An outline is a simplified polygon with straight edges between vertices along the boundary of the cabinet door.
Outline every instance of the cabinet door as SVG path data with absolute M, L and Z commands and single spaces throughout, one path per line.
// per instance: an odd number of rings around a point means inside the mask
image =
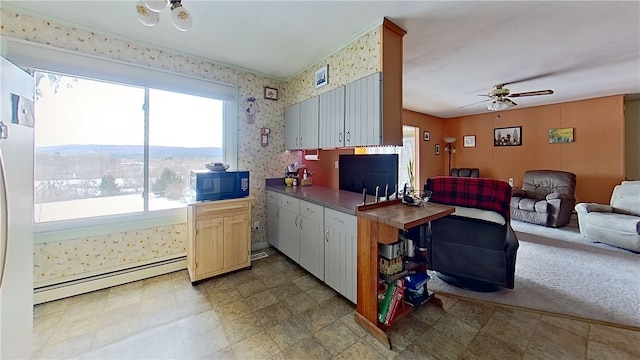
M 280 249 L 284 254 L 297 263 L 299 263 L 299 214 L 281 207 L 280 212 L 280 227 L 281 233 L 280 244 L 281 248 Z
M 300 103 L 289 106 L 285 110 L 285 149 L 300 149 L 299 137 L 300 127 Z
M 345 104 L 345 146 L 355 146 L 378 145 L 382 144 L 381 87 L 381 73 L 376 73 L 346 85 Z
M 300 224 L 299 222 L 300 233 L 299 237 L 300 241 L 299 249 L 300 253 L 300 265 L 319 279 L 324 281 L 324 241 L 323 230 L 324 226 L 323 221 L 324 216 L 323 207 L 306 201 L 300 201 Z
M 300 148 L 305 149 L 309 149 L 318 148 L 318 137 L 319 139 L 318 130 L 318 96 L 303 101 L 300 105 L 300 117 L 299 140 Z
M 319 148 L 344 147 L 345 102 L 345 87 L 343 86 L 319 95 Z
M 220 270 L 224 268 L 224 244 L 223 240 L 224 234 L 224 218 L 218 218 L 216 219 L 206 219 L 196 221 L 196 229 L 194 253 L 195 255 L 195 274 L 203 274 Z
M 357 303 L 357 219 L 355 216 L 343 213 L 330 209 L 325 208 L 325 282 L 352 302 Z
M 281 250 L 280 243 L 280 204 L 280 194 L 272 191 L 267 191 L 267 241 L 278 250 Z
M 246 263 L 250 260 L 250 251 L 249 247 L 250 241 L 250 235 L 249 231 L 250 227 L 250 220 L 248 214 L 239 214 L 234 216 L 229 216 L 224 218 L 224 244 L 223 248 L 224 256 L 224 268 L 228 268 L 234 266 Z

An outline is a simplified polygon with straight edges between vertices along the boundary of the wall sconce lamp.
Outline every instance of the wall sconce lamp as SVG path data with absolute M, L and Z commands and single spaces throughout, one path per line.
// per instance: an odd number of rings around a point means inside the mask
M 452 154 L 456 153 L 455 141 L 457 140 L 456 137 L 445 137 L 444 140 L 445 142 L 444 151 L 448 153 L 448 169 L 449 171 L 447 175 L 450 175 L 451 171 L 451 158 Z

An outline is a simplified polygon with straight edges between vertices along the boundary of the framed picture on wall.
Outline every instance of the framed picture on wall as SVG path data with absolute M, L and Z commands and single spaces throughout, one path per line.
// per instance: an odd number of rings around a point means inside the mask
M 518 126 L 514 127 L 496 128 L 494 130 L 494 146 L 522 146 L 522 126 Z
M 549 129 L 549 143 L 570 143 L 574 142 L 574 128 L 557 128 L 553 129 Z
M 315 88 L 319 88 L 328 84 L 328 65 L 325 65 L 316 71 L 314 80 L 315 84 Z
M 424 131 L 423 134 L 423 141 L 430 141 L 430 132 L 428 131 Z
M 467 135 L 463 137 L 463 146 L 466 147 L 475 147 L 476 145 L 476 136 L 474 135 Z

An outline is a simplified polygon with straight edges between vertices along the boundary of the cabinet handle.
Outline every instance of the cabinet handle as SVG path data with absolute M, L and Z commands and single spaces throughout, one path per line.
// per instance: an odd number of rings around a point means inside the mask
M 342 141 L 342 132 L 339 133 L 338 141 L 341 143 Z
M 349 143 L 350 139 L 350 132 L 347 132 L 346 138 L 346 142 L 347 140 Z
M 340 219 L 336 217 L 334 219 L 339 222 L 343 224 L 344 224 L 344 220 Z
M 280 210 L 278 207 L 276 216 L 279 220 L 279 210 Z
M 329 232 L 327 229 L 325 232 L 325 239 L 327 243 L 328 241 L 329 236 Z
M 295 226 L 298 227 L 298 218 L 297 215 L 294 221 Z
M 303 227 L 303 219 L 301 216 L 300 221 L 300 228 L 302 231 Z
M 234 205 L 236 206 L 232 206 L 216 208 L 215 207 L 214 211 L 222 211 L 238 209 L 244 208 L 244 205 Z
M 307 207 L 307 211 L 312 212 L 310 213 L 315 213 L 315 210 L 313 210 Z

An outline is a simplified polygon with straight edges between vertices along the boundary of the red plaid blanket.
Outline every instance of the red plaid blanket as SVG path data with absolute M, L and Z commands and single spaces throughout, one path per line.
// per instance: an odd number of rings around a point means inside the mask
M 439 177 L 429 178 L 425 186 L 425 190 L 429 190 L 433 192 L 430 201 L 443 204 L 468 207 L 494 211 L 502 215 L 508 222 L 510 218 L 510 210 L 511 188 L 506 182 L 498 180 L 485 178 L 448 177 L 440 176 Z

